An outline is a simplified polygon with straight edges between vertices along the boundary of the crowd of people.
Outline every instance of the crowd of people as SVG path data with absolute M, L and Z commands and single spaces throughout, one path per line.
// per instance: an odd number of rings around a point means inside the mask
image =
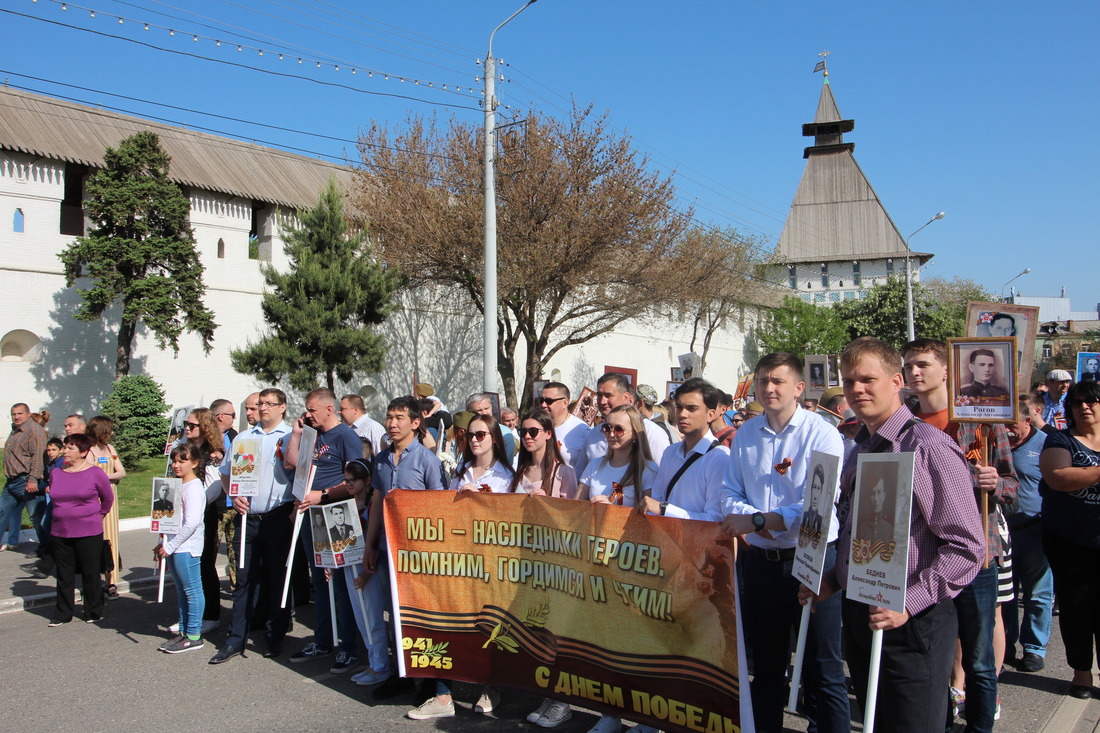
M 839 358 L 842 385 L 807 402 L 802 360 L 790 353 L 769 353 L 755 365 L 753 402 L 737 410 L 731 396 L 700 377 L 687 379 L 664 404 L 652 388 L 611 372 L 598 379 L 594 426 L 573 415 L 569 387 L 549 381 L 530 412 L 494 406 L 495 394 L 473 394 L 460 411 L 450 412 L 427 383 L 388 404 L 383 424 L 368 416 L 362 398 L 317 388 L 304 396 L 304 413 L 288 417 L 286 393 L 270 387 L 245 398 L 246 438 L 259 441 L 260 488 L 252 498 L 228 497 L 235 410 L 228 399 L 192 411 L 169 461 L 181 483 L 179 530 L 154 547 L 155 559 L 169 563 L 177 591 L 180 620 L 160 649 L 171 654 L 197 649 L 222 619 L 217 562 L 223 539 L 228 553 L 232 607 L 227 637 L 208 662 L 220 665 L 244 653 L 251 630 L 262 630 L 262 656 L 280 658 L 295 603 L 280 603 L 296 511 L 354 498 L 364 527 L 366 553 L 362 566 L 342 580 L 318 567 L 294 591 L 315 601 L 313 638 L 288 658 L 294 664 L 329 658 L 334 675 L 357 669 L 362 646 L 367 663 L 351 678 L 381 701 L 414 692 L 415 685 L 395 673 L 397 648 L 385 618 L 391 599 L 381 501 L 392 489 L 523 493 L 626 507 L 642 514 L 715 522 L 722 536 L 738 542 L 744 636 L 752 662 L 751 703 L 757 731 L 783 731 L 793 633 L 805 604 L 813 604 L 802 674 L 802 710 L 818 732 L 851 730 L 846 663 L 859 706 L 864 709 L 873 631 L 883 630 L 876 730 L 941 732 L 961 715 L 968 731 L 990 731 L 999 715 L 998 675 L 1009 662 L 1025 673 L 1043 670 L 1056 594 L 1067 661 L 1074 671 L 1067 694 L 1084 699 L 1093 695 L 1093 651 L 1100 639 L 1100 386 L 1054 369 L 1037 389 L 1021 396 L 1016 423 L 990 427 L 948 420 L 948 357 L 942 341 L 913 340 L 900 352 L 881 340 L 865 336 L 850 343 Z M 109 565 L 118 572 L 116 482 L 126 474 L 110 444 L 113 425 L 104 418 L 67 417 L 64 440 L 50 439 L 24 404 L 16 404 L 3 457 L 7 485 L 0 506 L 0 528 L 10 531 L 27 508 L 41 540 L 36 572 L 57 574 L 56 626 L 74 618 L 73 590 L 78 569 L 85 589 L 84 620 L 100 619 L 116 576 L 99 579 Z M 862 454 L 913 453 L 912 512 L 888 520 L 909 528 L 905 610 L 868 606 L 845 596 L 857 465 Z M 831 492 L 837 520 L 828 528 L 823 583 L 816 596 L 791 574 L 805 509 L 818 524 L 825 507 L 807 503 L 814 452 L 835 456 L 842 468 Z M 431 720 L 455 715 L 451 680 L 439 678 L 407 717 Z M 573 715 L 568 703 L 547 698 L 526 719 L 542 728 L 555 728 Z M 314 473 L 311 489 L 300 501 L 292 494 L 294 472 L 308 461 Z M 499 704 L 499 692 L 486 686 L 472 709 L 485 714 Z M 618 733 L 624 721 L 605 714 L 589 733 Z M 302 566 L 312 557 L 312 523 L 301 523 Z M 311 456 L 299 453 L 306 425 L 318 431 Z M 882 511 L 894 486 L 871 500 Z M 352 602 L 361 590 L 368 603 Z

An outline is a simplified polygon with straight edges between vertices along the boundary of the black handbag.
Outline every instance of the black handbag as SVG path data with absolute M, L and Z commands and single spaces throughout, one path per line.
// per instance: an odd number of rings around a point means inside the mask
M 104 539 L 102 544 L 101 557 L 101 573 L 108 573 L 114 570 L 115 568 L 111 542 L 109 539 Z

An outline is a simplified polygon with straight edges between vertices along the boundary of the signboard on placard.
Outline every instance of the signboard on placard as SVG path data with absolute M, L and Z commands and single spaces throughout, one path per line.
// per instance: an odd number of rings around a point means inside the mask
M 151 504 L 151 520 L 150 531 L 154 533 L 174 534 L 179 531 L 182 520 L 182 508 L 179 504 L 182 480 L 178 478 L 156 477 L 152 479 Z
M 322 506 L 312 506 L 309 510 L 313 541 L 314 567 L 341 568 L 363 562 L 365 541 L 354 498 Z
M 802 518 L 799 530 L 798 545 L 795 551 L 793 573 L 798 580 L 816 594 L 820 591 L 821 578 L 825 564 L 829 533 L 834 522 L 836 493 L 838 485 L 840 461 L 839 457 L 813 450 L 808 473 L 808 485 L 804 493 Z
M 164 451 L 165 456 L 169 455 L 173 446 L 184 438 L 185 433 L 184 426 L 187 417 L 193 410 L 195 406 L 174 407 Z
M 317 437 L 317 432 L 313 427 L 303 426 L 298 453 L 298 458 L 295 470 L 292 493 L 299 501 L 303 501 L 310 487 L 311 479 L 312 458 Z
M 853 510 L 851 547 L 844 549 L 850 553 L 846 597 L 873 606 L 904 613 L 908 571 L 909 530 L 914 468 L 914 453 L 859 454 Z
M 258 494 L 260 485 L 262 448 L 262 440 L 251 438 L 239 437 L 233 441 L 230 459 L 229 496 L 251 497 Z
M 811 399 L 820 399 L 828 384 L 828 355 L 806 355 L 805 360 L 805 397 Z

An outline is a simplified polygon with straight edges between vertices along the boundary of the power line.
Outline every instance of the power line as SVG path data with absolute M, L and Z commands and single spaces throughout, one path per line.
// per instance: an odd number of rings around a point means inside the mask
M 355 145 L 361 145 L 445 160 L 457 160 L 452 157 L 434 153 L 413 151 L 397 147 L 379 145 L 355 140 L 244 119 L 150 100 L 62 82 L 0 69 L 0 74 L 8 74 L 23 78 L 87 92 L 95 93 L 146 104 L 215 118 L 238 123 Z M 14 85 L 10 86 L 41 94 L 48 94 L 44 91 Z M 87 101 L 72 99 L 84 104 L 93 104 Z M 318 153 L 316 154 L 336 158 L 341 157 Z

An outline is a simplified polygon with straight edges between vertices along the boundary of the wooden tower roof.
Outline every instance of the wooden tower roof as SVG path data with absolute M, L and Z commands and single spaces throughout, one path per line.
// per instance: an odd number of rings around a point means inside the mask
M 804 149 L 806 165 L 775 251 L 778 260 L 789 263 L 844 261 L 905 257 L 905 242 L 853 155 L 854 143 L 844 142 L 843 135 L 854 130 L 854 120 L 842 119 L 826 75 L 813 122 L 803 125 L 803 136 L 814 138 L 814 145 Z M 913 252 L 913 257 L 921 264 L 932 258 L 932 254 Z

